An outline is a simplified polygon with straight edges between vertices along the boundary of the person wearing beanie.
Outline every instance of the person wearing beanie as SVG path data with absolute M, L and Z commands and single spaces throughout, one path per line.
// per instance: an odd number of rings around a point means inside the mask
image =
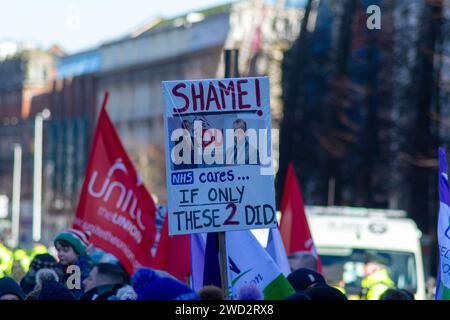
M 7 276 L 0 279 L 0 300 L 23 300 L 25 296 L 22 290 L 17 282 L 12 278 L 8 276 Z
M 93 267 L 93 262 L 86 253 L 86 251 L 89 245 L 88 235 L 83 231 L 74 229 L 68 229 L 56 236 L 54 242 L 58 255 L 59 263 L 64 269 L 66 271 L 69 266 L 74 265 L 80 269 L 81 273 L 81 283 L 88 277 L 90 272 Z M 74 294 L 76 298 L 79 298 L 84 292 L 82 288 L 75 288 L 70 290 Z M 72 274 L 65 272 L 62 280 L 65 285 Z
M 245 285 L 240 288 L 237 296 L 237 300 L 264 300 L 263 295 L 261 291 L 256 285 L 252 284 L 247 284 L 249 285 Z
M 43 254 L 39 254 L 34 257 L 31 263 L 28 271 L 25 275 L 20 282 L 20 285 L 25 295 L 29 294 L 35 288 L 36 284 L 36 274 L 42 269 L 51 269 L 55 271 L 59 278 L 63 278 L 63 268 L 59 265 L 54 257 L 47 253 Z
M 305 268 L 301 268 L 294 271 L 288 275 L 287 279 L 292 286 L 296 292 L 301 292 L 312 286 L 319 284 L 326 284 L 324 277 L 319 273 L 313 270 Z
M 26 300 L 38 300 L 38 297 L 45 282 L 53 281 L 57 282 L 59 281 L 59 277 L 57 273 L 52 269 L 51 269 L 43 268 L 45 269 L 40 269 L 36 274 L 36 281 L 35 279 L 36 284 L 33 290 L 28 293 L 25 299 Z
M 221 288 L 218 287 L 213 285 L 209 285 L 202 288 L 198 291 L 198 295 L 200 296 L 201 300 L 214 301 L 225 300 L 225 295 Z
M 346 296 L 339 290 L 326 284 L 317 284 L 311 287 L 310 287 L 303 292 L 312 300 L 343 300 L 348 300 Z
M 196 292 L 186 285 L 178 280 L 174 279 L 171 277 L 166 277 L 162 276 L 152 269 L 148 268 L 141 268 L 133 275 L 132 280 L 133 289 L 137 294 L 137 300 L 198 300 L 200 299 Z
M 49 280 L 51 281 L 45 281 L 42 285 L 42 289 L 41 287 L 40 291 L 37 296 L 37 300 L 76 300 L 76 297 L 72 294 L 70 290 L 68 289 L 63 285 L 53 280 Z
M 77 260 L 79 256 L 84 255 L 89 244 L 88 235 L 84 232 L 79 230 L 73 229 L 67 229 L 57 235 L 54 241 L 56 249 L 58 250 L 58 256 L 61 264 L 66 265 L 73 264 Z M 71 250 L 61 250 L 69 246 Z

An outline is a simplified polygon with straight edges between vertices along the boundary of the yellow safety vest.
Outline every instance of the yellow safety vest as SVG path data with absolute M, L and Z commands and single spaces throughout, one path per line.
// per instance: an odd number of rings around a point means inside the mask
M 368 289 L 366 297 L 367 300 L 379 300 L 380 297 L 386 290 L 395 286 L 394 281 L 390 277 L 386 269 L 382 269 L 364 278 L 361 283 L 362 288 Z
M 9 275 L 12 268 L 13 259 L 12 258 L 12 252 L 5 246 L 1 243 L 0 244 L 0 277 L 5 277 L 3 276 Z
M 14 260 L 19 262 L 19 264 L 24 271 L 27 272 L 30 264 L 30 258 L 27 253 L 24 249 L 16 249 L 13 254 Z

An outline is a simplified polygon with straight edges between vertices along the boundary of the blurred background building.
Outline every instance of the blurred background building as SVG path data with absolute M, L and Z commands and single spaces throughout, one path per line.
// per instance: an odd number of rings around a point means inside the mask
M 34 132 L 34 125 L 32 113 L 33 98 L 49 91 L 56 72 L 56 56 L 53 48 L 47 51 L 39 49 L 27 44 L 6 42 L 0 44 L 1 59 L 0 64 L 0 182 L 0 194 L 5 195 L 11 200 L 13 168 L 13 145 L 18 142 L 22 147 L 22 188 L 21 209 L 22 217 L 21 224 L 25 230 L 30 227 L 32 222 L 33 164 Z M 30 241 L 25 232 L 23 241 Z

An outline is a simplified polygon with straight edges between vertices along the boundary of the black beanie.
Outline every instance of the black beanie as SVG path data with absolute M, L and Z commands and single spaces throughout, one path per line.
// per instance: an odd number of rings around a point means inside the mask
M 30 265 L 30 269 L 32 269 L 36 271 L 42 269 L 46 268 L 53 269 L 57 268 L 58 264 L 55 258 L 49 254 L 45 253 L 46 254 L 40 254 L 35 256 L 32 261 Z
M 70 290 L 63 285 L 55 281 L 47 281 L 43 283 L 38 297 L 37 300 L 76 300 L 75 296 L 72 294 Z
M 8 294 L 12 294 L 17 296 L 20 300 L 24 300 L 24 294 L 22 290 L 19 285 L 13 278 L 7 276 L 0 279 L 0 298 L 4 295 Z
M 323 276 L 319 273 L 313 270 L 305 268 L 301 268 L 294 271 L 288 275 L 287 279 L 292 286 L 296 292 L 300 292 L 304 291 L 313 284 L 325 284 L 326 282 Z
M 347 298 L 342 292 L 335 288 L 325 284 L 318 284 L 305 290 L 305 294 L 309 296 L 311 300 L 348 300 Z

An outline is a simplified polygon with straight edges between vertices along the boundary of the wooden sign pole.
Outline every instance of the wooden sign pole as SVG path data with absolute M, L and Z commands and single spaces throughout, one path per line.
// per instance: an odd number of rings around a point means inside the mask
M 227 262 L 228 258 L 226 247 L 226 236 L 225 232 L 218 232 L 217 235 L 218 244 L 219 252 L 219 258 L 221 278 L 221 285 L 227 299 L 229 298 L 228 277 L 228 273 Z M 239 75 L 238 68 L 238 57 L 239 49 L 231 50 L 226 49 L 224 53 L 224 78 L 230 78 L 232 74 L 236 77 L 240 76 Z M 231 69 L 232 65 L 231 60 L 231 54 L 234 53 L 234 68 L 233 73 Z

